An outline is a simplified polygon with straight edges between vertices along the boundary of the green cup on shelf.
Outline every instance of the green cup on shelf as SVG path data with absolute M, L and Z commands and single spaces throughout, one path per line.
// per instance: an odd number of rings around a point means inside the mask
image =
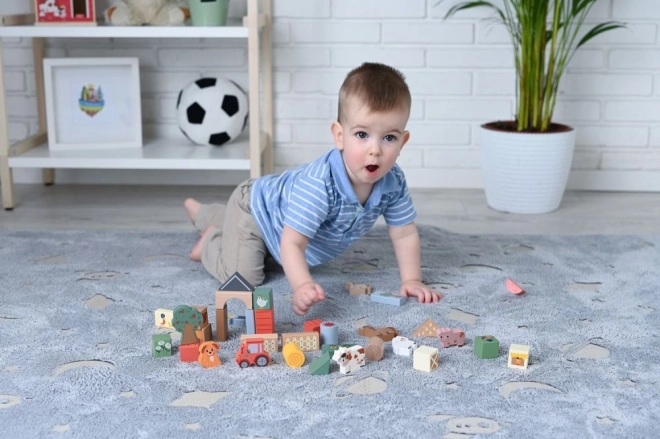
M 229 4 L 229 0 L 188 0 L 188 4 L 190 11 L 192 26 L 225 26 L 227 21 L 227 16 Z

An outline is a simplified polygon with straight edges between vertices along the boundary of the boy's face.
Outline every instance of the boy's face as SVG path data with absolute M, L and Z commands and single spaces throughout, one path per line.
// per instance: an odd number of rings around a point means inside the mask
M 372 112 L 366 105 L 362 105 L 356 98 L 349 98 L 343 108 L 344 121 L 332 123 L 332 132 L 336 147 L 341 150 L 345 166 L 350 180 L 354 189 L 358 192 L 362 190 L 370 190 L 374 184 L 391 170 L 401 150 L 408 140 L 410 135 L 405 129 L 408 118 L 408 112 L 402 109 L 397 109 L 385 112 Z

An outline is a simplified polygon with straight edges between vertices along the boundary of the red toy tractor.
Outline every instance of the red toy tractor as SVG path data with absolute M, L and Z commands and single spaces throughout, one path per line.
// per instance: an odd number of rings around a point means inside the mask
M 241 344 L 240 348 L 235 357 L 237 363 L 241 368 L 245 368 L 256 365 L 256 366 L 263 367 L 267 366 L 270 362 L 270 355 L 264 348 L 264 342 L 263 338 L 248 338 Z

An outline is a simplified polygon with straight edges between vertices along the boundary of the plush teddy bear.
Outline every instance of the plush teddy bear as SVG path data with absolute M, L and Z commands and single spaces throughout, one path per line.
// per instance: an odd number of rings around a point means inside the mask
M 176 25 L 183 25 L 185 21 L 189 16 L 189 9 L 180 5 L 179 0 L 116 0 L 114 4 L 105 11 L 105 15 L 106 21 L 114 25 L 124 26 L 141 25 L 155 25 L 159 26 Z

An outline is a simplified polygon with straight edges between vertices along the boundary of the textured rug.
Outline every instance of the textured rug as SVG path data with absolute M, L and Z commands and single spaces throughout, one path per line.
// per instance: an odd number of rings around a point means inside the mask
M 325 288 L 329 297 L 302 319 L 291 312 L 289 288 L 280 269 L 270 272 L 266 281 L 275 292 L 276 331 L 301 332 L 304 320 L 317 318 L 339 324 L 341 342 L 367 342 L 354 328 L 362 325 L 393 326 L 407 337 L 428 317 L 441 326 L 462 328 L 467 334 L 465 346 L 440 349 L 440 368 L 430 373 L 413 370 L 413 358 L 395 355 L 387 342 L 384 357 L 345 377 L 335 363 L 327 376 L 309 376 L 306 365 L 321 354 L 308 352 L 304 368 L 289 369 L 279 352 L 270 367 L 241 370 L 233 360 L 241 330 L 231 327 L 230 340 L 221 344 L 222 367 L 206 370 L 197 363 L 181 363 L 177 357 L 152 359 L 151 336 L 156 332 L 153 310 L 181 305 L 209 305 L 209 316 L 215 330 L 214 294 L 219 284 L 186 256 L 196 240 L 194 233 L 52 232 L 0 232 L 0 436 L 9 438 L 42 437 L 261 437 L 284 438 L 349 437 L 497 438 L 564 437 L 656 437 L 660 411 L 660 339 L 659 334 L 660 236 L 473 236 L 454 234 L 431 227 L 421 227 L 424 279 L 446 295 L 439 305 L 421 305 L 410 300 L 400 308 L 371 302 L 368 296 L 351 296 L 343 290 L 344 281 L 365 282 L 380 290 L 397 291 L 399 283 L 395 259 L 385 229 L 378 227 L 340 258 L 312 272 Z M 473 352 L 474 336 L 492 334 L 501 341 L 499 358 L 481 361 Z M 507 352 L 511 342 L 531 346 L 531 358 L 528 370 L 507 368 Z M 508 276 L 525 288 L 526 294 L 515 297 L 504 288 Z M 228 305 L 230 314 L 241 314 L 246 306 L 234 299 Z M 436 338 L 415 339 L 419 344 L 440 347 Z

